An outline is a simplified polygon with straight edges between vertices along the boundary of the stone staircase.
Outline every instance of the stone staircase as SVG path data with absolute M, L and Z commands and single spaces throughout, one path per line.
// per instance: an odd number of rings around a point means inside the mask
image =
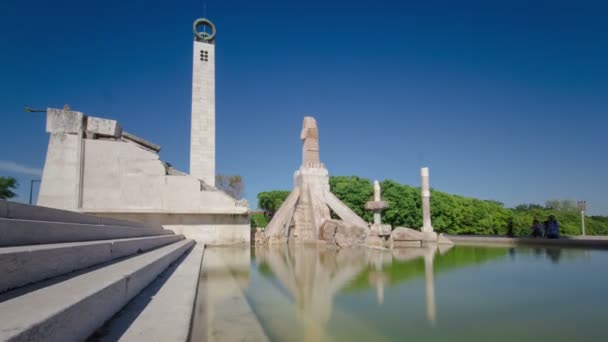
M 0 318 L 0 341 L 81 341 L 89 338 L 93 340 L 187 340 L 202 258 L 203 246 L 159 226 L 93 216 L 48 208 L 27 205 L 0 200 Z

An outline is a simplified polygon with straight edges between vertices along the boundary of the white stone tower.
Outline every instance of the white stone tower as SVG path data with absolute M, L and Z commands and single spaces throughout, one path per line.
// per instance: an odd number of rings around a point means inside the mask
M 201 17 L 194 22 L 193 63 L 192 102 L 191 133 L 190 160 L 190 175 L 202 180 L 208 185 L 215 186 L 215 48 L 214 44 L 216 33 L 216 28 L 212 22 Z M 197 31 L 201 26 L 210 28 L 210 33 Z

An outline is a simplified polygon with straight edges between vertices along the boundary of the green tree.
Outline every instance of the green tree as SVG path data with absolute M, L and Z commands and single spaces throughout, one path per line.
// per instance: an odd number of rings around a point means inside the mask
M 497 201 L 468 198 L 431 189 L 431 213 L 433 225 L 436 231 L 454 234 L 506 235 L 508 222 L 513 221 L 515 236 L 530 236 L 533 219 L 544 221 L 553 214 L 561 224 L 561 232 L 565 235 L 581 235 L 581 225 L 580 214 L 576 209 L 576 205 L 573 201 L 563 200 L 548 200 L 545 207 L 535 204 L 521 204 L 512 209 L 504 207 L 503 203 Z M 382 199 L 389 203 L 389 208 L 384 211 L 382 217 L 383 223 L 389 224 L 394 228 L 400 226 L 419 229 L 422 225 L 422 215 L 420 189 L 389 180 L 381 181 Z M 343 202 L 366 221 L 371 221 L 372 214 L 363 207 L 373 196 L 373 187 L 370 180 L 354 176 L 331 176 L 330 181 L 331 191 Z M 271 215 L 277 210 L 289 193 L 288 191 L 271 191 L 258 194 L 259 206 Z M 608 217 L 598 216 L 586 217 L 586 233 L 590 235 L 608 235 Z
M 266 227 L 268 223 L 268 218 L 263 214 L 265 213 L 256 212 L 258 213 L 252 213 L 250 216 L 251 226 L 255 228 L 264 228 Z
M 392 180 L 386 180 L 381 182 L 381 198 L 389 204 L 389 208 L 384 211 L 382 217 L 383 223 L 390 224 L 394 228 L 400 226 L 413 228 L 422 226 L 422 214 L 420 193 L 419 189 L 411 187 L 406 185 L 402 185 Z
M 257 195 L 258 203 L 258 207 L 264 211 L 264 215 L 266 216 L 268 220 L 272 219 L 272 218 L 281 205 L 289 195 L 291 191 L 279 190 L 273 191 L 261 192 Z
M 15 190 L 18 186 L 18 183 L 16 179 L 11 177 L 0 177 L 0 199 L 6 199 L 15 197 L 17 195 L 11 189 Z
M 373 199 L 373 186 L 370 180 L 353 176 L 332 176 L 329 181 L 330 185 L 330 191 L 358 215 L 366 221 L 368 222 L 372 220 L 372 213 L 364 209 L 365 203 Z

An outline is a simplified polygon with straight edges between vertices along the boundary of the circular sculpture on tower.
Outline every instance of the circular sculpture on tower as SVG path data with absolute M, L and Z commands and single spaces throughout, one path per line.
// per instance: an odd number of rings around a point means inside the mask
M 209 20 L 205 18 L 199 18 L 194 21 L 193 27 L 193 31 L 196 38 L 201 41 L 209 43 L 213 42 L 215 40 L 216 32 L 216 28 L 214 24 Z M 210 33 L 206 32 L 201 32 L 197 29 L 202 26 L 205 27 L 209 27 L 211 31 Z

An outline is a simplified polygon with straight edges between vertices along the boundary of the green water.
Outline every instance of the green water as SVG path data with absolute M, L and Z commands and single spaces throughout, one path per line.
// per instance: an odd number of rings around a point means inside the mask
M 275 341 L 574 341 L 608 341 L 608 251 L 570 249 L 454 247 L 449 249 L 413 248 L 388 251 L 365 249 L 358 250 L 320 251 L 313 247 L 256 248 L 251 250 L 248 275 L 242 286 L 248 302 L 269 338 Z

